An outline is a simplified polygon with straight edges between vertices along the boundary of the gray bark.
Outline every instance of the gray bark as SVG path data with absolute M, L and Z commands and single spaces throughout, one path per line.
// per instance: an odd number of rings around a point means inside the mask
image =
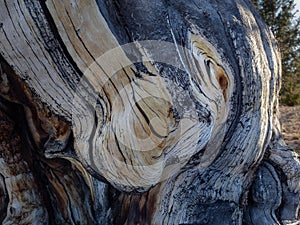
M 281 72 L 280 55 L 275 39 L 248 0 L 227 1 L 183 0 L 71 1 L 1 0 L 0 5 L 0 220 L 3 224 L 258 224 L 299 224 L 300 169 L 299 156 L 283 142 L 279 123 L 278 100 Z

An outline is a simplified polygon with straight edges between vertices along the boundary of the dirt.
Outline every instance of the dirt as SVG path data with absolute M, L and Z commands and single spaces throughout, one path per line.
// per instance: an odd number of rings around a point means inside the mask
M 280 109 L 281 114 L 281 118 L 280 120 L 282 124 L 282 129 L 284 138 L 287 144 L 293 148 L 294 148 L 297 153 L 300 154 L 300 106 L 291 107 L 285 106 L 281 106 Z

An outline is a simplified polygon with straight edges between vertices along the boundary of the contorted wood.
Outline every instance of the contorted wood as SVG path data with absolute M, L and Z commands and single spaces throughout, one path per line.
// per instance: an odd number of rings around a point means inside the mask
M 1 138 L 4 142 L 0 157 L 0 221 L 6 224 L 18 223 L 49 224 L 266 224 L 292 223 L 299 219 L 300 165 L 296 154 L 281 141 L 280 125 L 278 121 L 278 96 L 280 84 L 280 57 L 276 43 L 268 28 L 261 20 L 248 0 L 228 1 L 180 0 L 72 1 L 5 0 L 0 3 L 1 103 Z M 18 148 L 13 151 L 14 137 L 19 137 Z M 19 166 L 14 169 L 11 162 Z

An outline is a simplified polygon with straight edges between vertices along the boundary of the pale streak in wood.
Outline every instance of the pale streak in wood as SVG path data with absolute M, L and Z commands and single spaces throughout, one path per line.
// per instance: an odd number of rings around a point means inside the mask
M 41 42 L 41 37 L 38 29 L 35 25 L 23 1 L 11 0 L 13 1 L 6 1 L 7 7 L 2 3 L 3 6 L 0 10 L 0 18 L 3 23 L 2 31 L 0 33 L 0 41 L 3 51 L 3 56 L 8 59 L 9 64 L 15 65 L 15 72 L 22 78 L 23 78 L 30 88 L 40 97 L 43 102 L 47 102 L 57 113 L 69 117 L 68 113 L 72 107 L 72 102 L 66 99 L 71 99 L 73 94 L 72 90 L 66 86 L 62 80 L 60 73 L 51 59 L 50 55 Z

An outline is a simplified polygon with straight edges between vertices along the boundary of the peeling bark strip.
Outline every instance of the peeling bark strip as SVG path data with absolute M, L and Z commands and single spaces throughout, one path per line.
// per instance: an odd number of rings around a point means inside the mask
M 276 42 L 269 30 L 256 13 L 248 0 L 227 1 L 181 0 L 75 1 L 2 0 L 0 4 L 0 220 L 3 224 L 215 224 L 299 224 L 300 178 L 300 168 L 299 157 L 281 140 L 281 129 L 278 119 L 278 96 L 280 84 L 280 58 Z

